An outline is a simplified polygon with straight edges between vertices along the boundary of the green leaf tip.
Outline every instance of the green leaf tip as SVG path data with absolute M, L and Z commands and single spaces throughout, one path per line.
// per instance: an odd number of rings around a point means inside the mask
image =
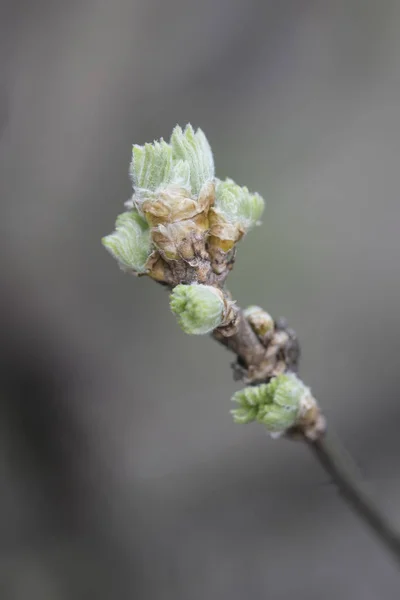
M 134 187 L 154 192 L 162 183 L 170 180 L 172 168 L 172 147 L 162 139 L 155 141 L 153 144 L 147 143 L 144 146 L 134 145 L 132 149 L 132 159 L 130 167 L 130 173 Z
M 150 231 L 146 221 L 135 211 L 131 211 L 120 214 L 117 218 L 115 226 L 116 230 L 111 234 L 102 238 L 102 244 L 118 262 L 121 268 L 125 270 L 132 270 L 138 273 L 143 273 L 146 269 L 145 265 L 151 252 L 151 244 Z
M 231 411 L 235 423 L 248 423 L 256 420 L 261 423 L 273 434 L 280 434 L 295 425 L 301 415 L 310 408 L 311 396 L 309 388 L 294 374 L 289 373 L 276 376 L 267 384 L 247 387 L 235 393 L 232 398 L 239 406 Z
M 130 166 L 130 174 L 137 198 L 150 196 L 156 192 L 169 186 L 183 188 L 194 195 L 199 194 L 201 189 L 206 182 L 213 180 L 214 176 L 214 164 L 212 152 L 206 137 L 200 128 L 195 132 L 189 123 L 183 131 L 180 126 L 176 126 L 173 131 L 169 143 L 161 139 L 152 143 L 147 143 L 142 146 L 134 145 L 132 149 L 132 160 Z
M 246 231 L 258 224 L 264 209 L 264 199 L 257 193 L 251 194 L 247 187 L 241 187 L 229 178 L 224 181 L 217 181 L 216 194 L 215 209 L 222 214 L 228 223 L 239 223 L 244 231 Z
M 183 131 L 179 125 L 175 127 L 172 133 L 170 142 L 173 152 L 173 156 L 176 161 L 180 159 L 189 165 L 191 190 L 194 194 L 198 194 L 204 184 L 214 178 L 214 161 L 212 151 L 206 136 L 200 128 L 195 132 L 192 126 L 188 124 Z
M 173 290 L 170 297 L 170 306 L 172 311 L 177 317 L 179 325 L 185 333 L 199 335 L 209 333 L 219 326 L 223 322 L 225 307 L 224 299 L 222 294 L 218 289 L 208 285 L 196 284 L 189 285 L 179 284 Z
M 232 397 L 232 401 L 238 403 L 239 407 L 230 411 L 235 422 L 236 423 L 245 424 L 256 420 L 260 408 L 265 402 L 269 402 L 268 389 L 268 384 L 262 384 L 257 386 L 249 386 L 236 392 Z

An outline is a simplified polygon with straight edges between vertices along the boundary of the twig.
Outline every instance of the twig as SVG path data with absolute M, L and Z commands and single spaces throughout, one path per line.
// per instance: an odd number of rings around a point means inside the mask
M 391 553 L 396 560 L 400 563 L 400 534 L 382 511 L 373 501 L 360 480 L 355 476 L 353 467 L 349 460 L 343 459 L 343 452 L 337 439 L 333 440 L 329 434 L 326 433 L 315 442 L 304 438 L 310 449 L 321 465 L 332 479 L 341 495 L 355 512 L 373 531 L 377 537 Z
M 265 359 L 265 348 L 261 343 L 252 329 L 248 321 L 243 317 L 243 312 L 239 309 L 238 329 L 236 333 L 227 337 L 220 334 L 218 330 L 213 331 L 213 337 L 220 343 L 226 347 L 232 352 L 247 366 L 258 367 Z

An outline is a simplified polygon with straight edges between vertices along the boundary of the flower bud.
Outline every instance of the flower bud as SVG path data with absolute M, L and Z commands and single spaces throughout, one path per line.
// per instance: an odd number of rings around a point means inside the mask
M 218 289 L 212 286 L 197 284 L 188 285 L 180 284 L 173 289 L 170 298 L 170 306 L 172 311 L 176 314 L 179 324 L 185 333 L 192 334 L 205 334 L 209 333 L 226 322 L 226 317 L 230 316 L 232 303 L 224 298 L 223 293 Z
M 151 247 L 150 230 L 145 220 L 135 211 L 131 211 L 123 213 L 117 217 L 115 232 L 103 238 L 102 242 L 105 247 L 118 262 L 121 268 L 125 270 L 131 270 L 138 273 L 144 273 L 146 270 L 146 262 L 151 253 Z

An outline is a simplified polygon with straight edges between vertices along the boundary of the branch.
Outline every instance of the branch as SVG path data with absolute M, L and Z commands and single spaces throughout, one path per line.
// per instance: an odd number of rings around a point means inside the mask
M 326 434 L 314 441 L 304 438 L 311 451 L 337 487 L 340 494 L 365 524 L 369 526 L 378 538 L 391 553 L 396 560 L 400 563 L 400 534 L 371 498 L 363 485 L 354 474 L 354 470 L 349 462 L 349 458 L 343 460 L 343 452 L 338 440 L 333 441 L 331 437 Z
M 169 289 L 171 307 L 182 329 L 188 334 L 197 335 L 212 333 L 213 337 L 236 355 L 234 367 L 235 378 L 243 380 L 247 386 L 232 397 L 239 407 L 231 411 L 235 421 L 240 423 L 259 422 L 273 434 L 305 441 L 336 484 L 343 497 L 400 562 L 400 536 L 386 518 L 373 503 L 357 479 L 350 472 L 350 463 L 340 458 L 340 447 L 331 445 L 326 437 L 326 421 L 312 392 L 296 375 L 300 351 L 296 335 L 283 320 L 274 321 L 262 308 L 253 306 L 241 311 L 225 288 L 225 282 L 234 264 L 237 245 L 246 233 L 259 222 L 265 204 L 260 195 L 238 185 L 231 179 L 221 180 L 215 176 L 213 155 L 205 134 L 188 124 L 184 130 L 176 126 L 168 144 L 163 139 L 143 146 L 134 145 L 130 170 L 134 195 L 125 205 L 128 210 L 117 217 L 114 232 L 101 241 L 124 271 L 148 276 Z

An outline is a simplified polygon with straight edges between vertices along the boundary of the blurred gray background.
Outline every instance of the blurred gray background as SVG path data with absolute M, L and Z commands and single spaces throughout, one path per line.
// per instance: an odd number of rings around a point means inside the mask
M 271 441 L 260 426 L 236 427 L 229 416 L 230 396 L 237 387 L 229 371 L 230 355 L 208 339 L 195 339 L 180 333 L 169 310 L 166 293 L 152 282 L 124 276 L 99 243 L 130 194 L 128 171 L 132 144 L 168 136 L 176 123 L 203 127 L 213 147 L 218 173 L 261 192 L 267 203 L 263 225 L 243 241 L 229 286 L 241 304 L 259 303 L 277 317 L 283 314 L 297 331 L 303 346 L 301 373 L 323 405 L 330 422 L 361 467 L 369 487 L 396 523 L 400 525 L 399 425 L 400 171 L 400 3 L 393 0 L 108 0 L 12 2 L 1 2 L 0 91 L 1 296 L 0 304 L 0 597 L 5 600 L 133 599 L 154 600 L 253 599 L 398 599 L 400 578 L 393 561 L 336 494 L 336 490 L 305 447 L 293 443 Z

